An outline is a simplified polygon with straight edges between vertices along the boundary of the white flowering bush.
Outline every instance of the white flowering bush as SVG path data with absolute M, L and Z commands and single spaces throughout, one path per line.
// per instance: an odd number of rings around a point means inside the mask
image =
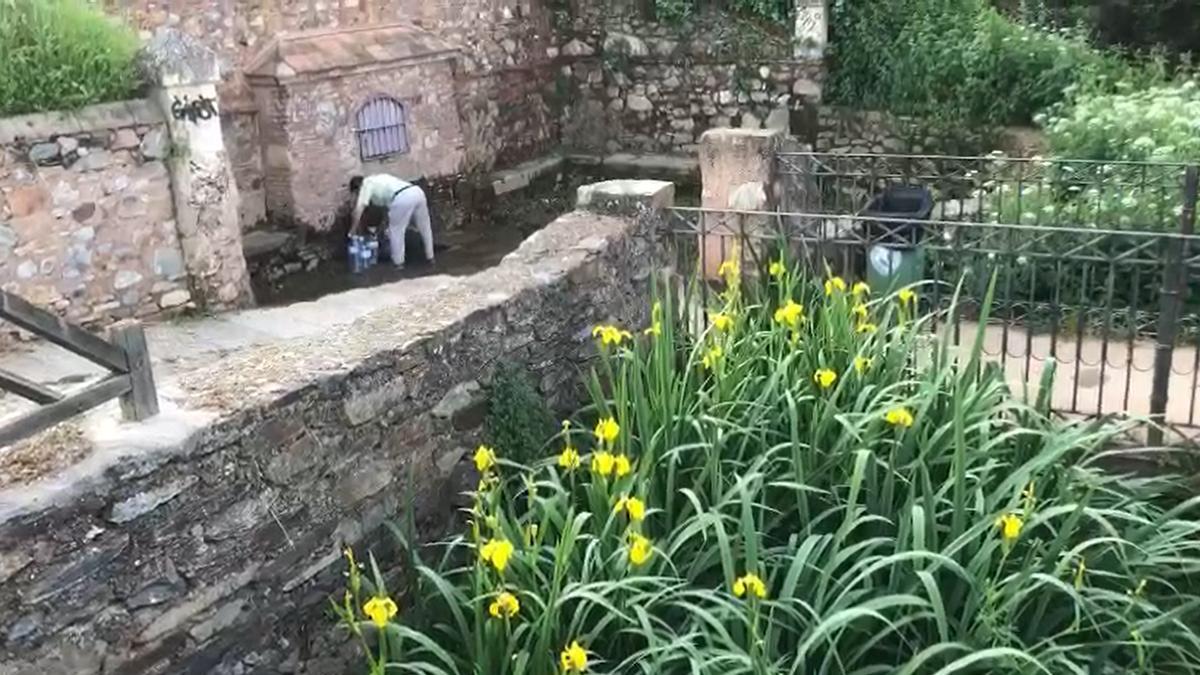
M 1200 89 L 1195 81 L 1189 80 L 1181 83 L 1134 90 L 1128 87 L 1117 93 L 1081 97 L 1074 106 L 1059 115 L 1042 118 L 1053 153 L 1061 157 L 1107 161 L 1184 161 L 1200 158 Z
M 1034 163 L 1018 180 L 1002 178 L 985 185 L 984 216 L 988 221 L 1009 224 L 1058 226 L 1147 231 L 1176 231 L 1183 208 L 1183 163 L 1200 157 L 1200 87 L 1191 80 L 1181 83 L 1137 89 L 1124 85 L 1120 93 L 1079 96 L 1075 104 L 1038 120 L 1045 127 L 1054 160 Z

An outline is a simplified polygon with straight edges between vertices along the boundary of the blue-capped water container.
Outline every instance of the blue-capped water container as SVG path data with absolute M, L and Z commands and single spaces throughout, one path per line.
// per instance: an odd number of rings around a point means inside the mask
M 357 235 L 351 235 L 348 242 L 347 257 L 350 272 L 355 274 L 359 273 L 363 270 L 361 253 L 362 249 L 362 238 Z
M 379 258 L 378 259 L 379 251 L 379 242 L 377 238 L 373 238 L 369 241 L 370 261 L 370 266 L 374 266 L 378 264 Z
M 370 242 L 364 238 L 359 245 L 360 249 L 359 253 L 360 259 L 360 271 L 364 271 L 370 268 L 372 263 L 371 258 L 371 251 Z

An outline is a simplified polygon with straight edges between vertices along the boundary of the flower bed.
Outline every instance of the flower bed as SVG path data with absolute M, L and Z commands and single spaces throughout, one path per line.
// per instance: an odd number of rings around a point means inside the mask
M 1183 673 L 1200 671 L 1199 498 L 1186 496 L 1171 477 L 1134 478 L 1111 475 L 1097 465 L 1116 430 L 1095 424 L 1068 424 L 1052 418 L 1041 401 L 1023 402 L 1010 393 L 999 373 L 981 362 L 979 347 L 955 360 L 946 345 L 929 345 L 927 322 L 913 288 L 885 298 L 840 279 L 806 280 L 780 261 L 746 278 L 734 260 L 722 265 L 723 290 L 704 323 L 688 320 L 691 300 L 663 295 L 647 328 L 604 326 L 594 331 L 601 358 L 587 382 L 595 403 L 567 422 L 535 467 L 506 461 L 503 448 L 480 448 L 474 458 L 480 477 L 464 535 L 432 546 L 407 547 L 407 572 L 392 579 L 350 557 L 348 593 L 334 603 L 345 627 L 362 642 L 371 672 L 546 674 L 560 672 L 673 673 Z

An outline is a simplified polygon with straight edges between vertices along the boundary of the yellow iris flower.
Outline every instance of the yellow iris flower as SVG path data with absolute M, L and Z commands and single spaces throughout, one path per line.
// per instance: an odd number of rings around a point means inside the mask
M 514 552 L 514 547 L 512 543 L 504 539 L 492 539 L 481 547 L 479 554 L 481 560 L 492 565 L 499 572 L 504 572 Z
M 727 332 L 733 327 L 733 318 L 730 314 L 724 313 L 710 313 L 710 321 L 715 329 L 720 332 Z
M 829 369 L 819 369 L 814 373 L 813 378 L 814 382 L 822 389 L 828 389 L 835 383 L 838 377 L 836 373 Z
M 885 421 L 893 426 L 908 428 L 913 426 L 914 422 L 914 418 L 911 412 L 905 408 L 901 407 L 890 409 L 885 415 Z
M 592 335 L 604 346 L 620 346 L 625 340 L 632 339 L 632 335 L 627 331 L 613 325 L 598 325 L 593 328 Z
M 568 471 L 578 468 L 581 463 L 581 458 L 577 449 L 567 444 L 559 455 L 557 462 L 560 467 Z
M 591 462 L 591 471 L 601 476 L 608 476 L 612 474 L 614 470 L 616 461 L 614 456 L 610 453 L 606 451 L 600 451 L 593 454 Z
M 385 627 L 388 623 L 398 612 L 398 608 L 395 602 L 387 596 L 376 596 L 367 601 L 363 607 L 363 613 L 379 628 Z
M 620 427 L 613 416 L 599 420 L 594 429 L 594 434 L 598 442 L 604 445 L 611 447 L 619 435 L 620 431 Z
M 775 322 L 779 323 L 788 327 L 795 329 L 803 318 L 804 309 L 802 305 L 790 300 L 786 304 L 775 310 L 774 317 Z
M 489 607 L 489 614 L 495 618 L 511 618 L 517 615 L 520 608 L 520 604 L 518 598 L 510 592 L 504 591 L 497 595 Z
M 748 593 L 753 596 L 759 598 L 765 598 L 767 594 L 766 585 L 760 577 L 752 573 L 748 573 L 734 581 L 732 588 L 733 592 L 736 597 L 744 597 Z
M 653 553 L 653 546 L 651 540 L 640 534 L 635 533 L 630 536 L 629 551 L 629 562 L 635 566 L 640 566 L 646 563 L 651 557 Z
M 639 522 L 644 519 L 646 508 L 644 502 L 636 497 L 623 496 L 618 501 L 613 512 L 618 514 L 623 512 L 627 513 L 631 521 Z
M 835 276 L 825 281 L 824 288 L 826 296 L 832 295 L 835 292 L 844 292 L 847 287 L 846 282 L 840 277 Z
M 479 473 L 484 474 L 488 473 L 497 463 L 496 455 L 492 449 L 485 445 L 480 445 L 477 449 L 473 457 L 475 465 Z
M 661 335 L 662 331 L 661 314 L 662 312 L 661 303 L 657 301 L 652 304 L 651 325 L 643 331 L 645 335 L 657 337 Z
M 1010 544 L 1019 537 L 1024 525 L 1024 522 L 1021 517 L 1015 514 L 1009 513 L 1001 516 L 997 519 L 995 525 L 1000 531 L 1005 542 Z
M 729 283 L 733 283 L 733 280 L 740 277 L 740 264 L 735 258 L 731 258 L 722 262 L 718 269 L 718 275 L 722 277 Z
M 620 454 L 613 457 L 614 465 L 614 472 L 618 478 L 628 475 L 632 469 L 632 464 L 630 459 L 624 454 Z
M 580 645 L 578 641 L 573 641 L 560 652 L 560 664 L 564 672 L 582 673 L 587 669 L 588 663 L 588 656 L 586 650 Z
M 703 356 L 701 362 L 702 367 L 707 370 L 712 370 L 724 355 L 723 350 L 719 345 L 713 345 Z

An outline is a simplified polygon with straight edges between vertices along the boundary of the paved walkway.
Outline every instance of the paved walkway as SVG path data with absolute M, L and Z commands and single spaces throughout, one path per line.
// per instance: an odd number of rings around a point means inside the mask
M 1035 396 L 1043 373 L 1050 362 L 1057 362 L 1052 397 L 1053 409 L 1087 415 L 1127 412 L 1133 415 L 1149 415 L 1153 379 L 1153 367 L 1156 344 L 1151 340 L 1111 339 L 1106 348 L 1103 340 L 1086 336 L 1080 341 L 1060 335 L 1054 342 L 1049 334 L 1031 334 L 1020 328 L 1010 328 L 1006 334 L 1001 326 L 991 325 L 985 330 L 984 347 L 988 360 L 1002 364 L 1008 381 L 1017 393 L 1028 390 L 1030 396 Z M 1200 424 L 1200 393 L 1196 371 L 1196 349 L 1190 346 L 1180 346 L 1174 350 L 1172 372 L 1168 389 L 1167 422 L 1178 425 Z M 977 330 L 977 324 L 962 322 L 960 342 L 969 349 Z M 1050 357 L 1052 345 L 1056 356 Z

